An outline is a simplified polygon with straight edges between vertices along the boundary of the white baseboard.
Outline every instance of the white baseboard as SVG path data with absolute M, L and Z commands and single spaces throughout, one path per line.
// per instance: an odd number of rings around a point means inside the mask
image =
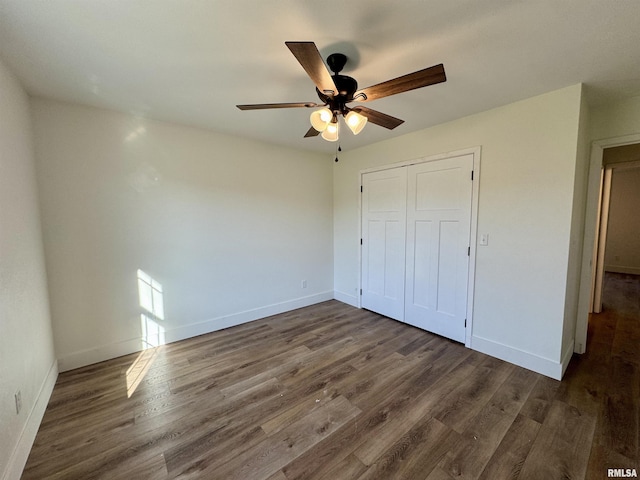
M 7 466 L 4 472 L 0 472 L 2 475 L 2 480 L 19 480 L 21 477 L 46 409 L 58 376 L 58 364 L 55 360 L 42 384 L 34 405 L 29 413 L 24 427 L 17 444 L 10 458 Z
M 333 291 L 328 291 L 317 294 L 292 300 L 240 312 L 193 324 L 180 327 L 166 332 L 166 339 L 167 343 L 178 341 L 248 322 L 312 305 L 333 299 Z
M 342 292 L 338 291 L 334 291 L 333 293 L 333 297 L 334 299 L 346 304 L 350 305 L 354 307 L 359 308 L 357 296 L 352 295 Z
M 248 322 L 334 299 L 334 291 L 328 291 L 312 295 L 223 316 L 170 329 L 165 332 L 165 343 L 171 343 Z M 142 351 L 142 338 L 133 338 L 72 353 L 58 359 L 59 368 L 61 372 L 70 370 L 125 355 Z
M 552 378 L 560 381 L 570 359 L 573 348 L 568 351 L 568 358 L 565 365 L 565 358 L 562 363 L 511 347 L 491 340 L 476 336 L 472 336 L 470 348 L 477 351 L 522 367 Z
M 640 268 L 631 266 L 609 265 L 605 265 L 604 269 L 606 273 L 607 272 L 626 274 L 636 275 L 640 275 Z
M 561 375 L 561 379 L 564 374 L 572 358 L 573 354 L 575 350 L 575 339 L 573 339 L 568 346 L 565 351 L 565 353 L 562 359 L 561 368 L 562 366 Z
M 75 352 L 58 358 L 60 372 L 64 372 L 92 364 L 126 355 L 137 352 L 142 350 L 142 338 L 135 338 L 109 344 L 107 344 Z

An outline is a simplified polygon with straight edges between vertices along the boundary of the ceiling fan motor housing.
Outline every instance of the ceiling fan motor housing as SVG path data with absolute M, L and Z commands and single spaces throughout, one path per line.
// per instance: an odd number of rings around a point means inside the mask
M 338 91 L 333 96 L 327 95 L 316 88 L 317 93 L 319 97 L 324 103 L 328 105 L 331 110 L 337 113 L 346 113 L 346 103 L 352 101 L 354 95 L 358 88 L 357 80 L 349 76 L 338 74 L 344 67 L 347 61 L 347 57 L 343 54 L 339 53 L 333 53 L 327 57 L 327 64 L 333 73 L 332 78 Z
M 327 58 L 327 64 L 332 72 L 338 74 L 344 67 L 347 61 L 347 57 L 343 54 L 339 53 L 332 53 Z

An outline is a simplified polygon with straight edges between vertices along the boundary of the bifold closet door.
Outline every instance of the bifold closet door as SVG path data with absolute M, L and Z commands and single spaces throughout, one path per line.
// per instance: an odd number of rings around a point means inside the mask
M 363 174 L 362 210 L 362 307 L 379 313 L 397 320 L 404 320 L 405 293 L 404 289 L 405 275 L 406 201 L 407 171 L 405 167 Z
M 465 342 L 471 222 L 473 154 L 460 156 L 363 174 L 362 211 L 362 307 L 460 342 Z
M 460 342 L 465 342 L 465 325 L 467 301 L 471 217 L 473 155 L 468 155 L 408 166 L 407 213 L 406 272 L 404 321 L 415 326 Z

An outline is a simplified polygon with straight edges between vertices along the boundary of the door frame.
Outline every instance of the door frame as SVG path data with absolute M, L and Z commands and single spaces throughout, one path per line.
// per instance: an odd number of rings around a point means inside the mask
M 595 279 L 597 258 L 599 227 L 603 190 L 603 161 L 604 149 L 608 148 L 640 143 L 640 133 L 610 138 L 592 142 L 586 200 L 582 259 L 580 279 L 580 287 L 575 332 L 574 352 L 581 354 L 586 352 L 588 321 L 593 308 L 596 283 Z
M 363 175 L 369 173 L 401 167 L 447 159 L 471 154 L 473 158 L 473 171 L 471 217 L 469 245 L 469 260 L 466 309 L 467 318 L 465 336 L 465 346 L 470 348 L 473 328 L 473 312 L 476 260 L 478 203 L 479 199 L 481 146 L 468 148 L 442 153 L 399 162 L 386 164 L 361 170 L 359 174 L 359 181 L 361 190 L 363 183 Z M 358 210 L 358 244 L 362 236 L 362 195 L 360 195 Z M 362 246 L 359 247 L 359 259 L 358 280 L 359 288 L 362 289 Z M 357 307 L 362 309 L 362 296 L 358 295 Z
M 590 313 L 601 313 L 602 309 L 602 294 L 604 279 L 604 261 L 607 238 L 612 176 L 612 167 L 601 168 L 601 179 L 599 201 L 599 205 L 597 214 L 598 218 L 596 223 L 595 244 L 592 263 L 594 269 L 593 273 Z

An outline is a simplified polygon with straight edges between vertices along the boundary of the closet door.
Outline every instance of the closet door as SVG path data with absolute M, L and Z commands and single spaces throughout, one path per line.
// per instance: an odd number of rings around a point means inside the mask
M 461 342 L 465 342 L 465 324 L 467 299 L 471 216 L 473 155 L 457 157 L 408 166 L 406 253 L 406 296 L 404 321 L 418 327 Z
M 362 307 L 377 312 L 394 319 L 403 321 L 404 315 L 404 306 L 406 210 L 407 168 L 396 168 L 363 174 L 362 210 Z

